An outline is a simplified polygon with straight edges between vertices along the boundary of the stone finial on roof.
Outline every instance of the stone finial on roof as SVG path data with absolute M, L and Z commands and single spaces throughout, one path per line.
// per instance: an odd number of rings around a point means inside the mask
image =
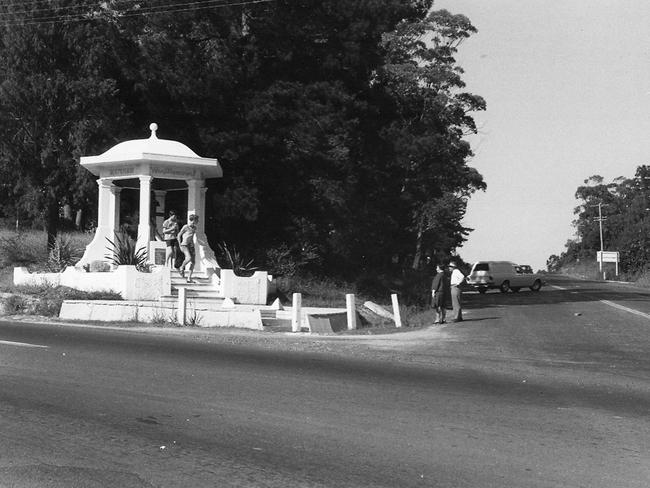
M 157 139 L 156 131 L 158 130 L 158 125 L 155 123 L 151 123 L 149 127 L 150 131 L 151 129 L 151 134 L 150 138 L 153 139 Z

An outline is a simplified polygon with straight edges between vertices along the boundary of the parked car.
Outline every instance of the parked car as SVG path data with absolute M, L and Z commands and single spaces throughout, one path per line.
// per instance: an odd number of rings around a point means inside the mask
M 519 266 L 512 262 L 506 261 L 477 261 L 472 267 L 471 271 L 466 280 L 469 285 L 480 293 L 484 293 L 489 289 L 498 289 L 503 293 L 507 293 L 508 291 L 517 292 L 523 287 L 527 287 L 534 291 L 539 291 L 544 283 L 538 275 L 532 273 L 532 269 L 529 265 Z

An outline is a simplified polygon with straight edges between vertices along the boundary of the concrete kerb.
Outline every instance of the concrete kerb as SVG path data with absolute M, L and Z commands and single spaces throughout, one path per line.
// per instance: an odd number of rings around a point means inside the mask
M 384 334 L 354 334 L 350 335 L 342 334 L 303 333 L 299 334 L 288 332 L 258 334 L 256 330 L 233 327 L 202 327 L 160 326 L 135 323 L 126 323 L 121 325 L 107 322 L 94 323 L 90 324 L 83 321 L 71 321 L 41 316 L 19 315 L 9 315 L 0 317 L 0 319 L 35 324 L 40 324 L 58 327 L 69 327 L 102 330 L 111 330 L 126 334 L 133 334 L 141 336 L 149 335 L 175 337 L 180 340 L 193 339 L 208 340 L 212 337 L 227 337 L 234 336 L 244 340 L 248 338 L 252 341 L 260 340 L 278 342 L 293 341 L 299 344 L 305 340 L 309 344 L 316 340 L 344 343 L 357 343 L 378 346 L 383 348 L 393 346 L 402 347 L 414 344 L 421 344 L 421 340 L 432 339 L 446 339 L 450 333 L 443 328 L 429 328 L 415 329 L 405 328 L 395 332 Z

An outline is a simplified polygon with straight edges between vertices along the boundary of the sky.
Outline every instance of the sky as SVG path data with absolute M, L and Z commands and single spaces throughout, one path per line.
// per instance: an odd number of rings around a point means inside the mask
M 484 176 L 488 190 L 472 195 L 463 225 L 475 229 L 458 253 L 467 262 L 482 260 L 509 260 L 544 270 L 548 256 L 564 251 L 567 240 L 576 237 L 573 226 L 576 190 L 588 177 L 599 174 L 608 182 L 619 176 L 633 177 L 637 166 L 650 163 L 650 2 L 642 0 L 436 0 L 434 7 L 467 16 L 479 32 L 461 44 L 456 59 L 465 72 L 466 91 L 482 96 L 486 101 L 488 110 L 474 114 L 479 133 L 468 137 L 475 155 L 468 163 Z

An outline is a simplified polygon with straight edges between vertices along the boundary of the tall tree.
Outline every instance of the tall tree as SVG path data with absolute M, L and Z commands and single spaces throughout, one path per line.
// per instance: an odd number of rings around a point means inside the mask
M 121 115 L 120 104 L 116 99 L 116 81 L 109 76 L 114 66 L 111 27 L 100 19 L 68 17 L 69 12 L 84 12 L 90 17 L 95 11 L 81 1 L 53 1 L 30 7 L 23 2 L 11 1 L 2 3 L 0 29 L 0 157 L 4 177 L 14 182 L 11 195 L 28 214 L 44 222 L 48 235 L 48 245 L 52 246 L 59 227 L 59 212 L 64 202 L 75 205 L 84 199 L 83 189 L 95 189 L 87 183 L 88 175 L 79 170 L 76 158 L 80 153 L 94 147 L 113 133 Z
M 477 131 L 471 113 L 485 109 L 485 102 L 481 97 L 463 91 L 462 70 L 456 63 L 454 56 L 460 44 L 476 30 L 464 15 L 453 15 L 445 10 L 431 12 L 424 19 L 400 23 L 394 31 L 385 35 L 383 43 L 386 51 L 386 61 L 377 75 L 377 82 L 383 86 L 391 101 L 391 121 L 383 130 L 384 139 L 390 141 L 393 157 L 391 170 L 396 184 L 397 206 L 402 209 L 401 230 L 409 237 L 402 242 L 411 248 L 414 269 L 419 267 L 423 249 L 451 252 L 463 242 L 470 230 L 460 225 L 466 206 L 467 199 L 474 191 L 486 188 L 481 175 L 466 164 L 472 153 L 469 144 L 462 138 L 468 133 Z
M 291 242 L 295 252 L 317 254 L 320 262 L 343 269 L 357 260 L 357 250 L 369 247 L 363 231 L 368 221 L 382 229 L 386 221 L 383 212 L 374 212 L 370 220 L 356 204 L 359 194 L 368 193 L 363 175 L 373 171 L 374 162 L 365 160 L 364 152 L 373 142 L 369 140 L 366 121 L 376 116 L 379 110 L 372 105 L 378 100 L 371 85 L 373 73 L 383 61 L 380 37 L 404 18 L 414 19 L 425 14 L 428 2 L 327 0 L 318 2 L 295 2 L 287 0 L 249 10 L 246 33 L 240 40 L 241 58 L 248 68 L 239 70 L 246 75 L 238 81 L 242 89 L 229 121 L 220 120 L 218 125 L 227 129 L 216 134 L 214 147 L 221 151 L 226 177 L 224 191 L 217 198 L 215 210 L 222 213 L 219 227 L 248 236 L 256 235 L 256 240 L 270 246 Z M 249 203 L 241 206 L 246 216 L 255 218 L 248 226 L 243 224 L 227 201 L 229 195 Z

